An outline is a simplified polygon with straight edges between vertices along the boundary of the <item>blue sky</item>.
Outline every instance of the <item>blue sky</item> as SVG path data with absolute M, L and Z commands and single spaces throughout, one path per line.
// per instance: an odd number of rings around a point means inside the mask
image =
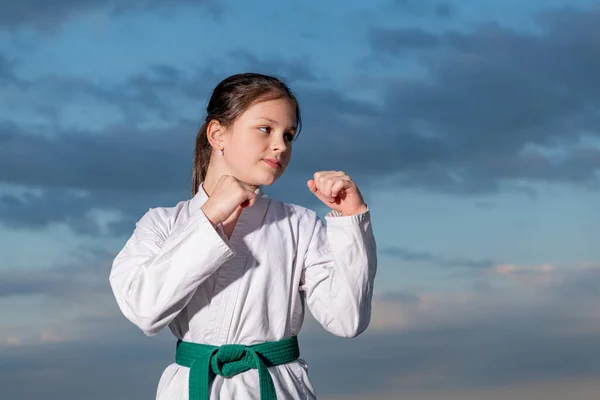
M 0 0 L 0 387 L 14 399 L 31 399 L 43 392 L 47 399 L 76 398 L 76 391 L 87 389 L 92 399 L 143 399 L 153 395 L 161 371 L 172 359 L 172 337 L 166 332 L 147 339 L 120 315 L 107 284 L 111 261 L 133 229 L 133 224 L 149 207 L 168 206 L 188 197 L 193 143 L 210 90 L 227 75 L 248 70 L 285 77 L 301 101 L 305 128 L 295 145 L 293 162 L 283 179 L 267 190 L 270 195 L 324 212 L 304 185 L 316 169 L 344 169 L 358 181 L 372 210 L 380 257 L 372 328 L 353 341 L 329 336 L 309 318 L 301 337 L 314 384 L 323 399 L 398 398 L 409 400 L 531 398 L 594 398 L 600 376 L 598 345 L 600 338 L 600 212 L 600 100 L 600 4 L 596 1 L 498 1 L 459 2 L 406 0 L 305 2 L 176 1 L 167 6 L 158 1 L 64 0 L 52 2 Z

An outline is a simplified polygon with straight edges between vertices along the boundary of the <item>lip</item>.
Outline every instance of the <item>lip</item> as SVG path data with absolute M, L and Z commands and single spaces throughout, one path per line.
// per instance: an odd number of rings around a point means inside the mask
M 275 169 L 277 169 L 281 168 L 281 164 L 278 160 L 274 159 L 263 159 L 264 162 L 271 167 Z

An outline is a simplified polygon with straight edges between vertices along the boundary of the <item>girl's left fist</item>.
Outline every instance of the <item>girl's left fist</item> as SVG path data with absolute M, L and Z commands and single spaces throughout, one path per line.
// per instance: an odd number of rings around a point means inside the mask
M 333 210 L 339 212 L 345 216 L 360 214 L 366 212 L 368 208 L 356 184 L 342 171 L 322 171 L 314 173 L 314 179 L 308 180 L 307 185 L 311 192 L 325 204 Z

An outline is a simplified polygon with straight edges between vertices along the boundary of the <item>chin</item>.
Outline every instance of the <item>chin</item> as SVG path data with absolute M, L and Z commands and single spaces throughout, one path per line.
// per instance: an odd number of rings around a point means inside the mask
M 261 175 L 250 177 L 254 179 L 249 179 L 249 180 L 245 182 L 254 186 L 259 186 L 263 187 L 272 185 L 273 184 L 279 179 L 282 174 L 276 174 L 278 175 L 270 174 L 259 174 Z
M 274 177 L 270 177 L 257 180 L 257 182 L 256 186 L 269 186 L 275 183 L 278 178 L 279 177 L 272 176 Z
M 282 168 L 276 171 L 266 169 L 262 166 L 256 168 L 249 168 L 244 171 L 241 168 L 237 170 L 244 173 L 240 173 L 236 175 L 239 179 L 249 185 L 253 186 L 257 186 L 264 187 L 269 186 L 273 184 L 282 176 L 285 171 L 285 167 Z

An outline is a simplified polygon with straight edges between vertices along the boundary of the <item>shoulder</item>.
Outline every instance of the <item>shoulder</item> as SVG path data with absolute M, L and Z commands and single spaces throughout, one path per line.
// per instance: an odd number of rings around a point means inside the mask
M 188 214 L 190 199 L 180 201 L 174 205 L 170 206 L 162 206 L 152 207 L 147 210 L 136 223 L 136 228 L 151 230 L 160 235 L 166 237 L 180 219 Z

